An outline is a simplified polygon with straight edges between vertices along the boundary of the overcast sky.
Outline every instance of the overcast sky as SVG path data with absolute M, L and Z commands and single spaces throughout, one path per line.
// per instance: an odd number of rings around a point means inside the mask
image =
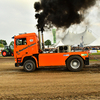
M 0 39 L 2 39 L 6 40 L 9 45 L 10 41 L 12 41 L 11 37 L 15 36 L 13 35 L 18 35 L 19 33 L 30 32 L 36 32 L 37 34 L 37 30 L 35 26 L 36 24 L 36 19 L 34 18 L 35 12 L 33 6 L 33 5 L 36 0 L 0 0 Z
M 28 33 L 33 32 L 37 33 L 37 31 L 36 26 L 35 28 L 37 22 L 34 16 L 35 14 L 35 12 L 33 6 L 35 1 L 39 1 L 37 0 L 0 0 L 0 39 L 6 40 L 8 44 L 9 46 L 9 44 L 13 39 L 10 38 L 14 36 L 15 35 L 19 35 L 17 34 L 26 32 Z M 87 13 L 85 23 L 89 20 L 90 24 L 89 22 L 89 27 L 93 32 L 93 33 L 98 35 L 96 36 L 100 36 L 100 11 L 99 13 L 100 9 L 98 7 L 100 7 L 100 1 L 97 6 L 97 7 L 92 7 L 90 11 L 89 9 L 88 15 Z M 84 30 L 86 26 L 83 22 L 82 24 L 79 26 L 73 26 L 69 29 L 73 31 L 76 29 L 78 30 L 74 31 L 78 33 L 83 31 L 84 31 Z M 45 36 L 44 35 L 45 40 L 50 38 L 51 40 L 52 38 L 52 34 L 49 34 L 52 32 L 47 32 L 47 35 L 46 33 L 44 34 Z M 80 27 L 81 25 L 81 28 L 80 29 Z M 82 29 L 83 30 L 79 30 L 81 29 Z

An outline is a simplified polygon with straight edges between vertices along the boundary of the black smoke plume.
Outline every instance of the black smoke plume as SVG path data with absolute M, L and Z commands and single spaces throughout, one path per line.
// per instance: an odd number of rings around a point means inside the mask
M 40 0 L 40 2 L 35 2 L 34 7 L 36 12 L 37 12 L 35 16 L 38 20 L 37 28 L 41 30 L 41 27 L 43 30 L 44 26 L 46 28 L 51 28 L 53 25 L 57 27 L 58 28 L 62 27 L 64 28 L 68 28 L 70 25 L 75 24 L 79 24 L 82 20 L 83 22 L 84 17 L 83 17 L 82 13 L 79 12 L 84 11 L 90 7 L 94 5 L 95 5 L 96 1 L 97 0 Z

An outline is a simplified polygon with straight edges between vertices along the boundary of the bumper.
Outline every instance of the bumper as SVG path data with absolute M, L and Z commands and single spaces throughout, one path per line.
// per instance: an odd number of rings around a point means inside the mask
M 89 65 L 89 58 L 86 58 L 85 61 L 85 65 Z
M 22 63 L 15 63 L 15 67 L 23 66 L 22 65 Z

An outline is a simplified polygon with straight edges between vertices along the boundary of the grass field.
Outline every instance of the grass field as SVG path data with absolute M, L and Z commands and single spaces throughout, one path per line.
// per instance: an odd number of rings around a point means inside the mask
M 100 53 L 92 53 L 90 54 L 89 52 L 89 55 L 100 55 Z
M 91 61 L 100 61 L 100 59 L 90 59 L 92 60 L 88 60 Z

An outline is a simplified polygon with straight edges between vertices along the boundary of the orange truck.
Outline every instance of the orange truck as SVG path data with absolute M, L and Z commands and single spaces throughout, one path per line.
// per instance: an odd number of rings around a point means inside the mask
M 24 70 L 28 72 L 31 72 L 36 70 L 36 68 L 39 68 L 47 66 L 51 67 L 54 66 L 64 66 L 70 71 L 77 72 L 75 71 L 80 71 L 85 65 L 89 65 L 89 60 L 88 53 L 84 51 L 80 52 L 71 52 L 70 46 L 60 46 L 56 48 L 50 50 L 52 51 L 48 52 L 44 52 L 45 50 L 46 49 L 41 49 L 41 46 L 39 45 L 43 44 L 43 40 L 42 39 L 42 43 L 39 41 L 41 41 L 40 38 L 40 34 L 39 32 L 37 37 L 36 33 L 24 33 L 26 34 L 22 34 L 15 36 L 14 37 L 14 53 L 15 63 L 15 67 L 23 66 Z M 41 38 L 43 39 L 43 37 Z

